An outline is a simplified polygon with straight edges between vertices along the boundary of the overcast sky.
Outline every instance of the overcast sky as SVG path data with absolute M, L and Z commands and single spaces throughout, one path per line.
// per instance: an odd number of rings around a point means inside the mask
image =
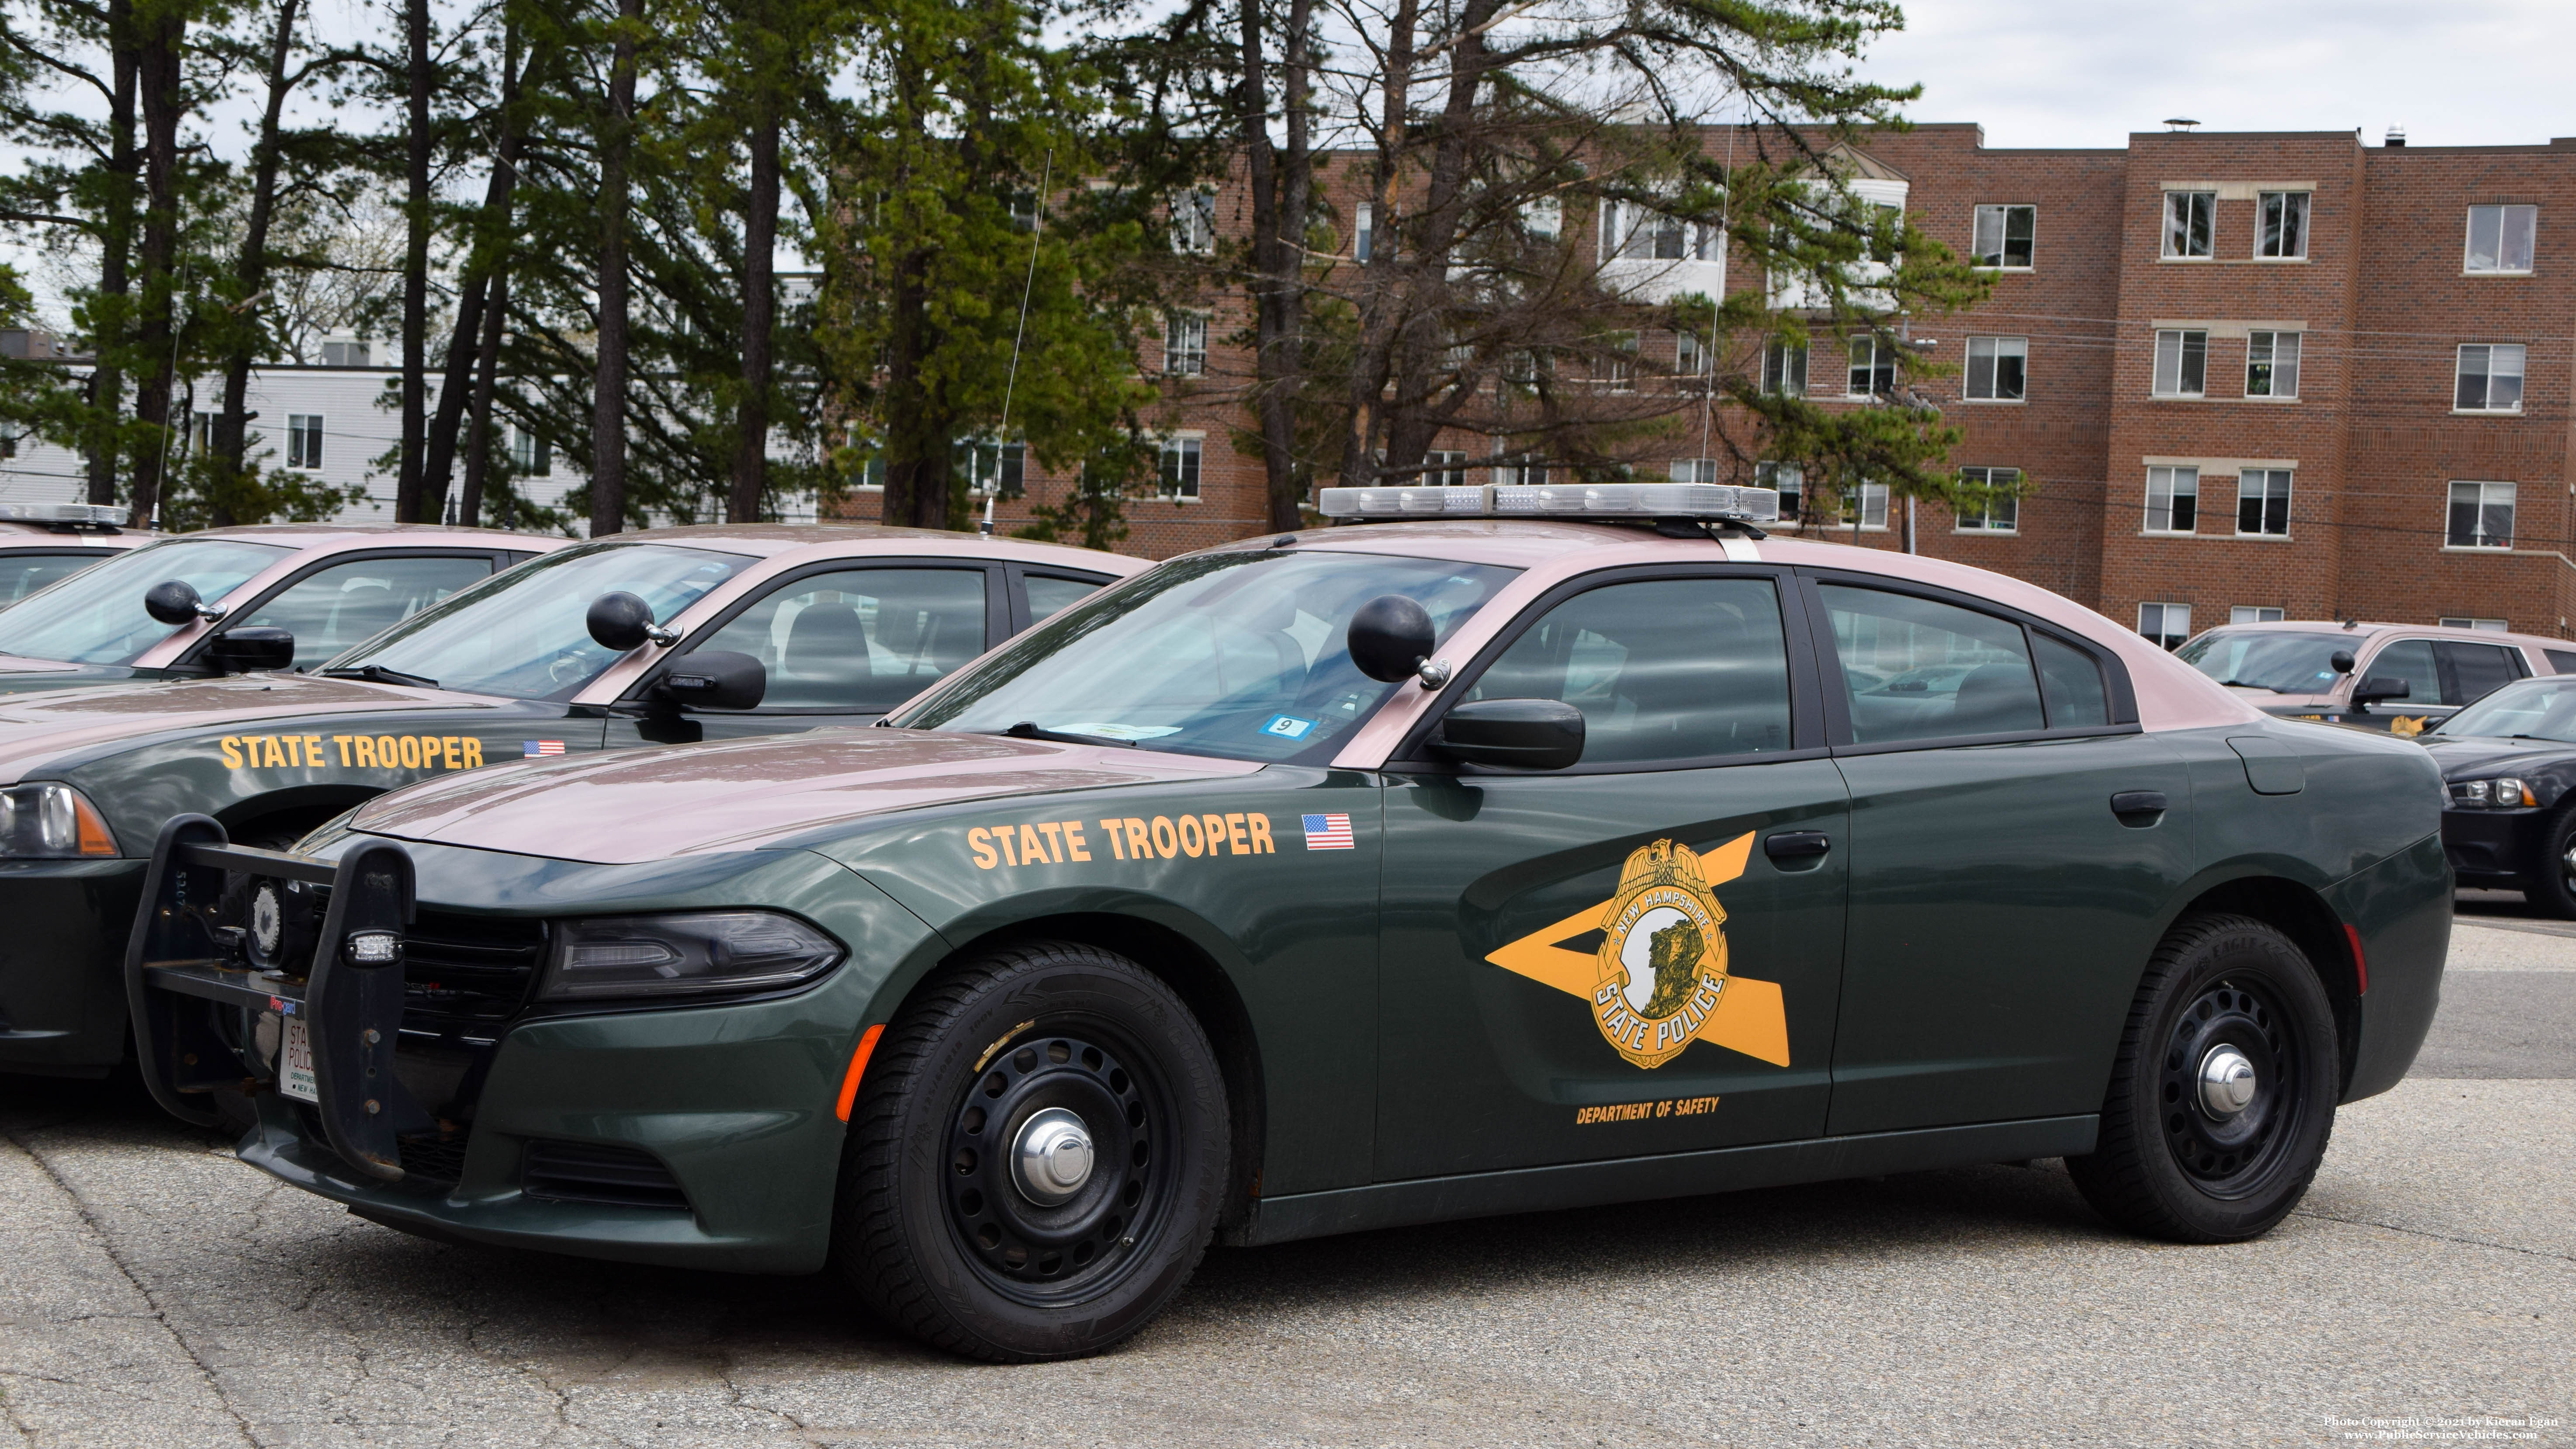
M 2564 0 L 2059 0 L 1910 0 L 1906 31 L 1879 44 L 1862 70 L 1874 80 L 1924 85 L 1914 120 L 1983 122 L 1990 147 L 2119 147 L 2130 131 L 2161 130 L 2164 117 L 2192 117 L 2214 130 L 2361 130 L 2375 146 L 2389 124 L 2403 125 L 2416 145 L 2535 144 L 2576 132 L 2576 91 L 2567 74 L 2576 54 L 2576 3 Z

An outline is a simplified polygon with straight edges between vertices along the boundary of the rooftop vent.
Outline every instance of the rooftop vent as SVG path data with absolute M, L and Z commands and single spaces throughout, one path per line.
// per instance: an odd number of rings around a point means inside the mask
M 2171 130 L 2177 132 L 2188 132 L 2200 124 L 2196 119 L 2186 118 L 2166 118 L 2163 123 Z
M 2388 148 L 2403 148 L 2407 145 L 2406 130 L 2402 125 L 2392 125 L 2387 128 L 2384 138 L 2384 146 Z

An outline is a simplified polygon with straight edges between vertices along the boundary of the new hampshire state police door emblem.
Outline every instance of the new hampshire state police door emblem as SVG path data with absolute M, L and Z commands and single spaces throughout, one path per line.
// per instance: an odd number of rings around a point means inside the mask
M 1598 949 L 1599 975 L 1592 994 L 1594 1022 L 1619 1055 L 1640 1068 L 1658 1068 L 1688 1046 L 1719 1005 L 1727 986 L 1726 914 L 1710 890 L 1696 852 L 1666 839 L 1632 852 L 1623 868 L 1618 891 L 1599 924 L 1605 936 Z

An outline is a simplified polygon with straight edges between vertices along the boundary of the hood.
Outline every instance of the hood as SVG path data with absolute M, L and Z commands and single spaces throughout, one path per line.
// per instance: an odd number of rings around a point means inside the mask
M 2447 778 L 2469 778 L 2502 772 L 2501 767 L 2519 764 L 2542 765 L 2576 759 L 2576 743 L 2483 736 L 2435 737 L 2422 738 L 2422 746 L 2431 754 Z
M 746 849 L 817 825 L 951 802 L 1056 791 L 1244 775 L 1261 765 L 1123 748 L 924 731 L 854 728 L 708 744 L 636 750 L 517 766 L 502 765 L 394 791 L 366 805 L 350 825 L 383 836 L 604 864 L 634 864 L 695 852 Z
M 211 679 L 80 688 L 0 696 L 0 782 L 15 781 L 42 762 L 86 750 L 171 732 L 392 709 L 490 708 L 491 702 L 475 696 L 359 681 L 290 674 L 258 674 Z

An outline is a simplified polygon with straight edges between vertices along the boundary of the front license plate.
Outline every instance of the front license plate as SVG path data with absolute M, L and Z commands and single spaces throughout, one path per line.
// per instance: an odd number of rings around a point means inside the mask
M 282 1051 L 280 1055 L 279 1088 L 285 1097 L 319 1105 L 318 1084 L 306 1018 L 299 1014 L 285 1017 Z

